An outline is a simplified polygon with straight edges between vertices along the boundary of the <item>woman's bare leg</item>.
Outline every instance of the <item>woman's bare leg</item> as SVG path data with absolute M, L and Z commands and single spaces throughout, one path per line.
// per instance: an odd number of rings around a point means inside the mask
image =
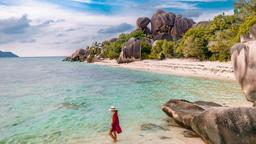
M 114 141 L 116 142 L 117 140 L 117 133 L 114 131 L 112 132 L 115 139 Z
M 110 128 L 109 132 L 109 136 L 113 139 L 114 143 L 116 140 L 116 136 L 114 136 L 112 130 Z

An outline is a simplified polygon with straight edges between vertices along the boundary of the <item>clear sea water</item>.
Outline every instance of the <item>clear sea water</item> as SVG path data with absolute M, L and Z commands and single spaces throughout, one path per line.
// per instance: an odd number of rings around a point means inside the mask
M 172 98 L 192 100 L 208 100 L 223 103 L 229 103 L 236 102 L 243 99 L 239 85 L 234 82 L 223 81 L 165 75 L 110 67 L 91 64 L 62 62 L 60 57 L 55 58 L 12 58 L 0 59 L 0 144 L 11 143 L 11 144 L 42 143 L 51 143 L 55 144 L 64 143 L 106 143 L 110 140 L 107 135 L 110 124 L 110 114 L 107 109 L 114 104 L 119 110 L 120 122 L 124 132 L 122 136 L 127 139 L 131 138 L 134 134 L 142 136 L 141 124 L 149 124 L 162 125 L 166 116 L 161 110 L 161 105 Z

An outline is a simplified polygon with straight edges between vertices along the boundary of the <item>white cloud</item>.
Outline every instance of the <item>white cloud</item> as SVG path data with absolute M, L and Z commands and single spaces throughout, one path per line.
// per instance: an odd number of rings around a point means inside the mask
M 109 5 L 116 6 L 122 6 L 122 9 L 116 15 L 107 15 L 93 14 L 88 12 L 68 9 L 45 1 L 33 0 L 17 0 L 20 2 L 13 3 L 10 5 L 0 5 L 0 50 L 8 51 L 12 51 L 21 56 L 39 56 L 62 55 L 68 55 L 78 48 L 85 47 L 95 41 L 99 41 L 110 38 L 117 35 L 117 33 L 97 33 L 101 30 L 105 30 L 123 23 L 127 23 L 127 25 L 135 25 L 138 16 L 147 16 L 151 17 L 155 9 L 160 8 L 177 8 L 190 11 L 190 16 L 194 15 L 198 15 L 198 9 L 194 3 L 183 3 L 186 1 L 208 2 L 217 1 L 225 1 L 223 0 L 182 0 L 182 2 L 178 0 L 160 0 L 158 1 L 150 0 L 146 3 L 140 4 L 130 1 L 121 0 L 102 2 L 91 0 L 71 0 L 71 1 L 80 3 Z M 198 17 L 193 17 L 197 21 L 212 19 L 216 14 L 222 13 L 210 12 L 205 11 Z M 7 26 L 12 27 L 23 27 L 14 34 L 7 34 L 5 31 Z M 192 11 L 196 11 L 193 14 Z
M 0 21 L 7 21 L 11 19 L 24 19 L 23 15 L 25 14 L 29 26 L 34 28 L 34 30 L 21 35 L 16 35 L 11 37 L 12 43 L 4 43 L 0 44 L 0 50 L 11 51 L 16 53 L 21 56 L 63 55 L 68 55 L 76 49 L 78 48 L 85 47 L 91 43 L 96 40 L 100 41 L 111 37 L 117 34 L 98 34 L 98 30 L 107 28 L 113 25 L 117 25 L 125 22 L 134 25 L 137 17 L 132 16 L 130 17 L 114 16 L 94 15 L 83 12 L 74 11 L 61 8 L 58 6 L 46 3 L 32 1 L 34 2 L 27 2 L 17 5 L 3 6 L 2 4 L 0 7 Z M 5 41 L 10 41 L 9 35 L 0 35 L 1 39 Z M 46 24 L 48 26 L 41 26 Z M 1 26 L 0 29 L 1 32 Z
M 190 9 L 198 9 L 195 4 L 191 4 L 187 3 L 174 1 L 171 1 L 164 4 L 161 4 L 156 6 L 157 9 L 169 8 L 182 9 L 188 10 L 188 9 L 192 10 Z
M 230 11 L 219 12 L 213 11 L 215 12 L 207 12 L 203 13 L 197 17 L 194 17 L 193 20 L 197 22 L 204 21 L 212 20 L 214 17 L 220 14 L 226 13 L 224 14 L 227 15 L 232 15 L 234 13 L 233 10 L 228 10 Z
M 135 27 L 131 25 L 126 23 L 121 23 L 121 24 L 113 26 L 108 27 L 104 29 L 100 29 L 98 32 L 98 33 L 109 34 L 113 34 L 125 32 L 130 31 Z

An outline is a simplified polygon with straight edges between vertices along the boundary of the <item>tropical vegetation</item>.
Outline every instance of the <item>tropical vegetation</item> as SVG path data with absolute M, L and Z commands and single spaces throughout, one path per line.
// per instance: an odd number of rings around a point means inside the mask
M 141 40 L 141 54 L 143 59 L 160 59 L 176 57 L 190 57 L 197 58 L 201 60 L 224 61 L 230 60 L 230 47 L 236 43 L 240 41 L 240 35 L 247 35 L 252 25 L 256 24 L 256 0 L 239 0 L 234 3 L 234 15 L 227 15 L 224 13 L 217 16 L 212 20 L 205 22 L 201 22 L 197 24 L 187 31 L 181 39 L 177 41 L 158 40 L 152 45 L 150 41 L 152 35 L 147 35 L 141 30 L 136 30 L 128 34 L 120 34 L 116 40 L 112 41 L 105 41 L 101 43 L 95 43 L 87 49 L 93 49 L 93 53 L 97 54 L 101 53 L 102 57 L 107 58 L 114 59 L 118 58 L 123 46 L 124 46 L 129 39 L 133 37 Z

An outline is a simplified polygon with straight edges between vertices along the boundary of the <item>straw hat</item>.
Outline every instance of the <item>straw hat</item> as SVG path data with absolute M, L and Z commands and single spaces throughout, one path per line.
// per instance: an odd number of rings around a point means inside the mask
M 111 106 L 109 110 L 109 111 L 116 110 L 115 106 Z

